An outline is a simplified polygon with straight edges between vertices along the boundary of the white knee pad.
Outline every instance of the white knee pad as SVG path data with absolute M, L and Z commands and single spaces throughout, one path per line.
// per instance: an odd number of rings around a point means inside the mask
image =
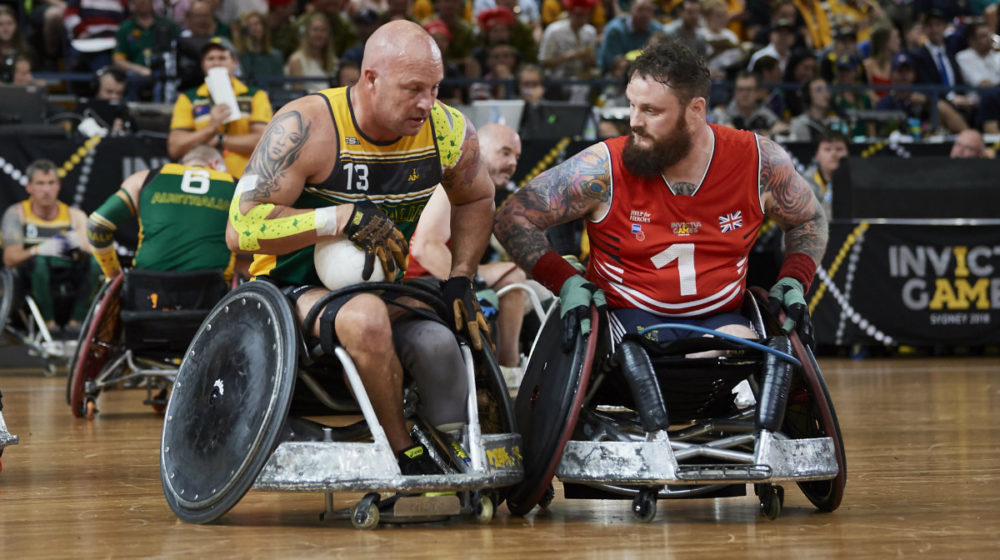
M 423 414 L 432 426 L 450 432 L 461 428 L 467 420 L 467 406 L 468 384 L 465 372 L 465 365 L 456 338 L 450 329 L 439 323 L 427 320 L 413 320 L 397 324 L 393 330 L 394 346 L 403 366 L 414 378 L 418 387 Z

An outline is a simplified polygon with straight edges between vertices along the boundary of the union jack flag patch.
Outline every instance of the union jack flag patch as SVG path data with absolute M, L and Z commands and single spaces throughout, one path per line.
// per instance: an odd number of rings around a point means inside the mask
M 719 223 L 721 232 L 726 233 L 739 228 L 743 226 L 742 211 L 736 211 L 725 215 L 719 216 Z

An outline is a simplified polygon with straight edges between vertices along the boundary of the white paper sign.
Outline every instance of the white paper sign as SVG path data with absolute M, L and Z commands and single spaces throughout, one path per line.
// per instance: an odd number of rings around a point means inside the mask
M 222 67 L 214 67 L 209 70 L 206 79 L 207 86 L 214 104 L 224 104 L 230 107 L 230 115 L 225 122 L 228 123 L 240 119 L 241 117 L 240 111 L 230 78 L 228 70 Z

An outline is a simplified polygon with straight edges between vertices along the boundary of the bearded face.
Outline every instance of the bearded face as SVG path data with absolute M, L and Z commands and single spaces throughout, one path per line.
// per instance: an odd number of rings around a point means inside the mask
M 632 131 L 627 140 L 622 156 L 623 163 L 626 169 L 633 174 L 642 177 L 656 177 L 661 175 L 663 171 L 680 161 L 690 153 L 692 146 L 692 135 L 685 119 L 685 111 L 681 110 L 678 115 L 670 133 L 662 137 L 651 136 L 644 127 L 633 127 Z

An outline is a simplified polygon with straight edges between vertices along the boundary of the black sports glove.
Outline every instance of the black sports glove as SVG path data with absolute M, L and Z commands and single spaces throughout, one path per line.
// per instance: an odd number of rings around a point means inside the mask
M 780 279 L 771 289 L 769 293 L 768 310 L 771 315 L 777 317 L 780 310 L 785 309 L 786 317 L 782 328 L 787 334 L 793 330 L 797 331 L 803 343 L 814 348 L 815 342 L 812 323 L 804 297 L 804 290 L 801 282 L 791 277 L 785 277 Z
M 405 269 L 407 250 L 406 240 L 394 223 L 375 204 L 367 199 L 354 204 L 354 210 L 343 230 L 347 237 L 366 252 L 366 257 L 362 275 L 365 281 L 370 279 L 374 269 L 374 257 L 379 259 L 387 281 L 392 281 L 397 277 L 397 272 Z
M 467 278 L 459 276 L 443 281 L 441 287 L 444 301 L 447 305 L 451 321 L 456 332 L 460 333 L 464 330 L 468 330 L 468 336 L 473 347 L 478 351 L 483 349 L 482 339 L 485 338 L 487 343 L 495 350 L 495 346 L 491 338 L 488 324 L 478 303 L 472 281 Z

